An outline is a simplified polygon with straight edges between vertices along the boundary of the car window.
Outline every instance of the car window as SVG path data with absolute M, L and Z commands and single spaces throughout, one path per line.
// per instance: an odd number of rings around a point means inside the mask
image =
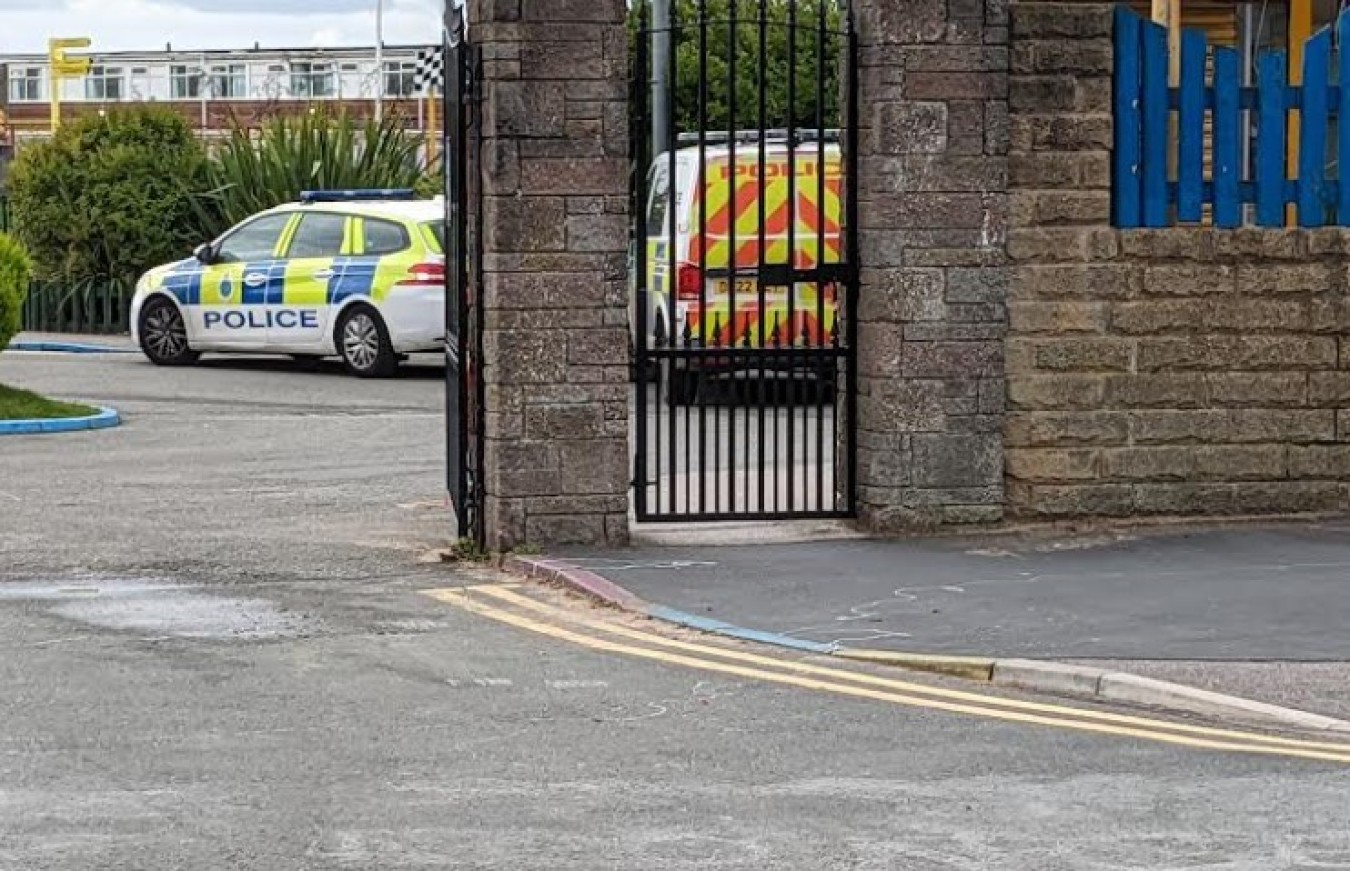
M 425 227 L 430 230 L 436 241 L 436 253 L 443 253 L 446 249 L 446 224 L 443 220 L 426 223 Z
M 409 246 L 410 240 L 404 227 L 394 222 L 371 218 L 364 218 L 364 254 L 368 256 L 381 256 L 400 252 Z
M 657 238 L 667 235 L 669 231 L 667 215 L 669 196 L 669 174 L 665 166 L 658 166 L 655 171 L 649 187 L 651 191 L 648 209 L 648 223 L 647 227 L 648 237 Z
M 274 259 L 274 252 L 282 232 L 290 220 L 290 214 L 277 214 L 259 218 L 240 227 L 225 237 L 218 245 L 215 260 L 220 263 L 234 263 Z
M 341 255 L 344 241 L 347 219 L 344 215 L 316 212 L 303 215 L 287 256 L 293 259 L 337 257 Z

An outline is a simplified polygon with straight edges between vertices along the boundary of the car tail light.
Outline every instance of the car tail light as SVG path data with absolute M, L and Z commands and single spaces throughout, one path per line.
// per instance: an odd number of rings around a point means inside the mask
M 677 298 L 682 301 L 696 301 L 700 298 L 703 282 L 701 270 L 697 265 L 689 263 L 681 263 L 677 271 Z
M 397 286 L 408 287 L 444 287 L 446 279 L 446 268 L 444 262 L 423 262 L 410 267 L 405 278 L 397 282 Z

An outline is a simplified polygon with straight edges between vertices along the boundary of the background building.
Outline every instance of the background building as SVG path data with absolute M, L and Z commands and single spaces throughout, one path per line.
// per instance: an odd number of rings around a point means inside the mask
M 60 80 L 61 115 L 67 119 L 136 102 L 151 102 L 176 108 L 208 137 L 226 134 L 233 118 L 249 127 L 277 114 L 309 111 L 321 103 L 327 108 L 343 108 L 359 116 L 372 116 L 381 101 L 386 112 L 398 113 L 409 126 L 427 131 L 436 121 L 428 99 L 419 92 L 416 73 L 420 46 L 386 46 L 381 64 L 373 47 L 188 51 L 92 53 L 93 66 L 87 78 Z M 51 80 L 46 54 L 0 54 L 0 65 L 8 71 L 2 98 L 5 115 L 3 142 L 21 147 L 24 139 L 51 135 Z

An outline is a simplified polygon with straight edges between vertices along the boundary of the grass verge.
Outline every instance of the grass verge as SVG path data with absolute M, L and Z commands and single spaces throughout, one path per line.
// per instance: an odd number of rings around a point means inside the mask
M 46 420 L 92 416 L 97 413 L 96 409 L 81 405 L 50 400 L 33 393 L 0 384 L 0 420 Z

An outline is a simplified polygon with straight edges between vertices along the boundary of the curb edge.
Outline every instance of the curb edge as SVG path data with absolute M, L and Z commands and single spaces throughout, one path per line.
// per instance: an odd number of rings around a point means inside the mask
M 587 570 L 571 566 L 566 560 L 510 556 L 502 563 L 505 570 L 562 586 L 606 606 L 716 635 L 868 663 L 1053 694 L 1065 694 L 1106 701 L 1148 705 L 1188 714 L 1237 716 L 1287 728 L 1350 734 L 1350 721 L 1127 673 L 1041 660 L 934 655 L 862 648 L 847 648 L 737 626 L 650 603 L 613 582 Z
M 114 408 L 98 407 L 98 414 L 77 418 L 70 418 L 23 420 L 0 420 L 0 436 L 14 435 L 56 434 L 97 430 L 119 426 L 122 422 L 121 416 Z

